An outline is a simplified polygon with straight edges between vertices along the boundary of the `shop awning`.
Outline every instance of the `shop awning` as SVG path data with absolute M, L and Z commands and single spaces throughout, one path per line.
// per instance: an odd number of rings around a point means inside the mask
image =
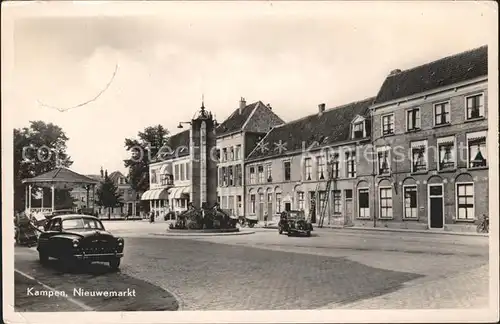
M 172 198 L 175 199 L 179 199 L 184 197 L 181 196 L 185 196 L 190 194 L 191 190 L 190 186 L 184 186 L 182 187 L 177 187 L 171 188 L 169 192 Z
M 168 198 L 168 190 L 166 189 L 150 189 L 142 194 L 141 199 L 142 200 L 167 200 Z

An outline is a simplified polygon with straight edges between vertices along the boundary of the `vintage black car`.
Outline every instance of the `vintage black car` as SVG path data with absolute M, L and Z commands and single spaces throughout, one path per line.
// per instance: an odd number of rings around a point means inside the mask
M 58 259 L 65 268 L 74 266 L 78 261 L 89 262 L 95 261 L 108 262 L 112 269 L 117 269 L 123 256 L 124 246 L 124 242 L 123 238 L 113 236 L 110 232 L 106 231 L 101 221 L 96 217 L 78 214 L 66 214 L 52 217 L 46 224 L 43 232 L 39 235 L 37 249 L 39 253 L 39 259 L 42 264 L 46 264 L 50 257 Z
M 279 234 L 286 233 L 288 236 L 305 234 L 307 236 L 311 236 L 311 231 L 313 231 L 312 224 L 306 219 L 303 211 L 295 211 L 288 211 L 281 213 L 280 220 L 278 224 L 278 228 Z

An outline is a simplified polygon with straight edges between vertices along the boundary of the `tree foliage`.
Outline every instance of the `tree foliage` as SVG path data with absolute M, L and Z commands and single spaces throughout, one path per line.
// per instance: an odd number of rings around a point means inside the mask
M 129 178 L 132 189 L 138 192 L 144 192 L 149 189 L 149 164 L 163 146 L 167 144 L 169 137 L 169 131 L 161 125 L 157 125 L 155 126 L 146 127 L 143 132 L 139 132 L 136 139 L 125 139 L 125 148 L 131 155 L 130 159 L 124 160 L 125 167 L 129 169 Z
M 51 123 L 46 123 L 42 121 L 31 121 L 29 127 L 14 129 L 14 208 L 18 211 L 24 210 L 25 202 L 25 185 L 21 183 L 23 179 L 34 177 L 49 171 L 57 167 L 59 162 L 61 166 L 70 167 L 73 163 L 66 151 L 66 143 L 68 139 L 62 128 Z M 65 207 L 72 206 L 74 201 L 70 193 L 70 189 L 56 190 L 55 197 L 56 206 L 61 207 Z M 37 193 L 41 193 L 40 188 L 34 186 L 32 190 L 32 201 L 36 200 Z M 51 199 L 51 194 L 45 190 L 44 199 Z
M 108 176 L 106 171 L 106 174 L 104 180 L 99 187 L 96 192 L 97 196 L 97 204 L 103 207 L 108 208 L 108 217 L 110 217 L 110 209 L 116 207 L 120 205 L 120 199 L 121 197 L 118 191 L 117 187 L 114 183 Z

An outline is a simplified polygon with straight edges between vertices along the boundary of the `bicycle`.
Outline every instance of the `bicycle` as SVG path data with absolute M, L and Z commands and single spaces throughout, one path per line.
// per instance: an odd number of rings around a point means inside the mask
M 489 218 L 488 216 L 483 214 L 483 216 L 480 223 L 477 226 L 477 232 L 480 233 L 489 233 Z

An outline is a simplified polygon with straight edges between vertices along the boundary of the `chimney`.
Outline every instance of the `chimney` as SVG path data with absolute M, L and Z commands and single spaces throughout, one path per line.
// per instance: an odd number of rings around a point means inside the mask
M 272 110 L 272 108 L 269 102 L 267 105 L 268 110 L 269 109 L 270 110 Z
M 246 107 L 246 102 L 244 98 L 242 97 L 240 98 L 239 109 L 239 114 L 241 114 L 243 109 Z
M 389 75 L 389 76 L 393 76 L 398 74 L 402 72 L 401 71 L 400 69 L 394 69 L 396 70 L 392 70 Z
M 108 172 L 106 168 L 105 172 L 104 176 L 105 174 L 105 178 L 108 178 Z
M 100 173 L 100 177 L 103 178 L 104 176 L 104 172 L 102 167 L 101 165 Z
M 326 107 L 325 103 L 322 103 L 318 105 L 319 115 L 322 115 L 325 110 L 325 105 Z

